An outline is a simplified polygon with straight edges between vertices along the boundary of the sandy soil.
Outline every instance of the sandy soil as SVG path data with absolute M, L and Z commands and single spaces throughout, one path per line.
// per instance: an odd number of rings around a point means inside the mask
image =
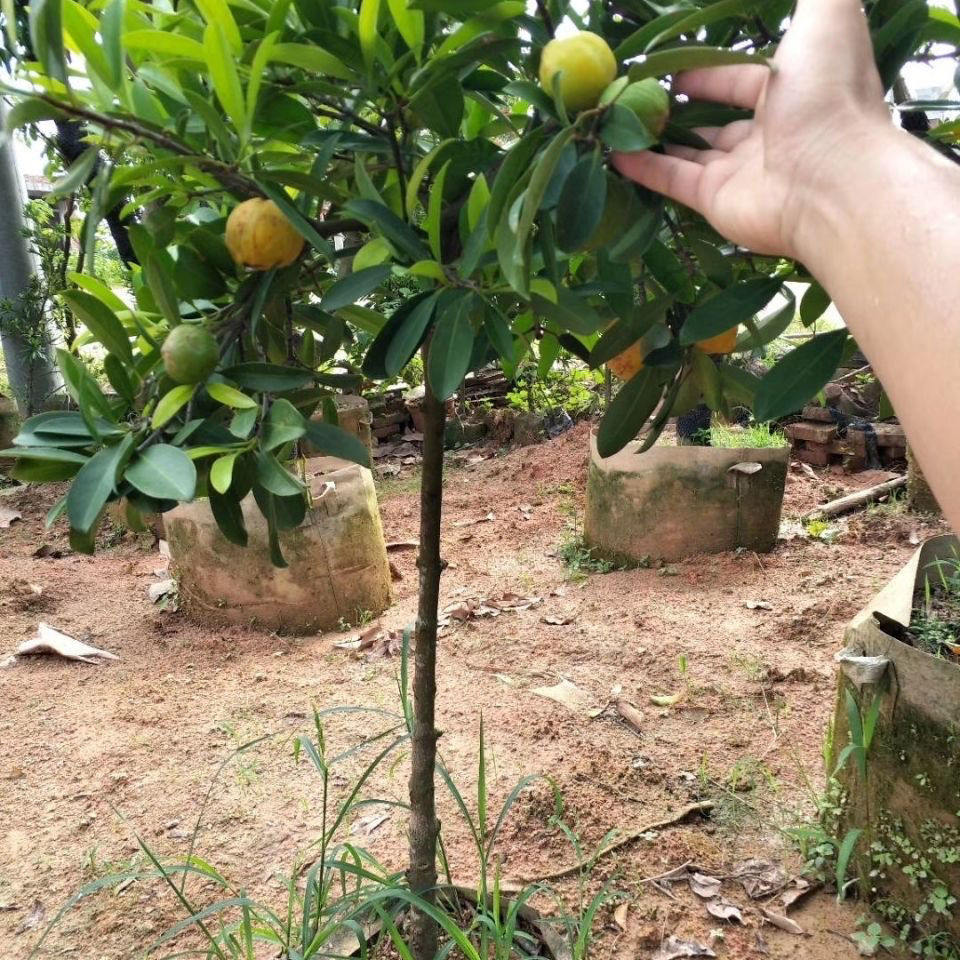
M 764 925 L 741 888 L 727 883 L 723 893 L 744 908 L 745 926 L 714 920 L 684 884 L 665 890 L 643 881 L 689 861 L 721 875 L 745 857 L 769 858 L 794 871 L 801 865 L 783 831 L 813 816 L 813 797 L 823 784 L 821 749 L 834 694 L 833 662 L 844 624 L 908 557 L 917 539 L 940 531 L 894 509 L 872 510 L 844 523 L 832 544 L 797 536 L 764 557 L 726 554 L 694 559 L 669 569 L 572 574 L 556 553 L 583 510 L 588 428 L 582 425 L 553 441 L 470 464 L 462 454 L 447 472 L 442 603 L 513 593 L 542 599 L 529 609 L 454 625 L 442 639 L 439 705 L 443 757 L 468 800 L 475 792 L 480 718 L 484 722 L 493 810 L 525 774 L 549 775 L 563 794 L 566 818 L 590 852 L 613 827 L 626 831 L 663 819 L 695 800 L 714 799 L 714 814 L 653 832 L 601 859 L 590 880 L 591 891 L 611 876 L 629 899 L 625 931 L 614 923 L 612 908 L 602 911 L 594 957 L 650 957 L 668 934 L 708 943 L 713 929 L 718 956 L 852 958 L 857 908 L 818 894 L 790 914 L 807 932 L 801 938 Z M 26 956 L 45 924 L 80 886 L 110 872 L 143 865 L 136 834 L 166 859 L 184 856 L 199 808 L 219 765 L 245 742 L 272 735 L 225 767 L 215 782 L 196 850 L 250 893 L 280 905 L 294 860 L 317 836 L 321 820 L 318 776 L 309 763 L 292 758 L 292 738 L 311 729 L 311 710 L 353 704 L 397 710 L 397 657 L 368 660 L 334 646 L 352 633 L 292 639 L 239 628 L 203 631 L 180 614 L 160 611 L 146 596 L 161 560 L 152 539 L 109 530 L 95 558 L 69 553 L 63 528 L 45 532 L 42 519 L 55 490 L 7 490 L 0 502 L 24 515 L 0 536 L 0 659 L 33 633 L 39 620 L 121 656 L 99 667 L 35 657 L 0 670 L 0 958 Z M 136 956 L 181 915 L 160 883 L 140 881 L 88 898 L 51 934 L 40 954 L 111 960 Z M 506 877 L 539 877 L 573 863 L 573 853 L 555 825 L 553 793 L 542 779 L 519 799 L 497 845 Z M 416 538 L 418 509 L 415 467 L 382 484 L 382 512 L 388 540 Z M 877 477 L 811 473 L 791 469 L 784 513 L 791 516 Z M 388 817 L 367 834 L 369 809 L 359 812 L 350 838 L 393 867 L 402 868 L 406 843 L 403 812 L 382 806 Z M 585 711 L 623 696 L 644 714 L 639 734 L 609 710 L 594 719 L 530 692 L 566 678 L 583 692 Z M 477 872 L 466 829 L 447 793 L 439 796 L 446 847 L 457 878 L 473 882 Z M 398 629 L 412 621 L 416 597 L 415 556 L 410 551 L 391 554 L 401 576 L 383 626 Z M 340 713 L 327 722 L 330 750 L 345 749 L 385 727 L 384 718 Z M 372 778 L 369 794 L 399 801 L 406 795 L 406 757 Z M 333 775 L 339 797 L 372 753 L 353 754 Z M 673 707 L 655 707 L 650 697 L 682 693 Z M 42 586 L 41 598 L 25 595 L 21 581 Z M 557 884 L 573 903 L 576 882 Z M 54 553 L 34 556 L 43 543 Z

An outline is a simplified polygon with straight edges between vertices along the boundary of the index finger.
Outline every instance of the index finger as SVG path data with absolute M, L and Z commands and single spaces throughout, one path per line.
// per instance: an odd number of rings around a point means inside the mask
M 681 73 L 675 79 L 672 88 L 673 92 L 686 95 L 692 99 L 722 103 L 746 109 L 755 109 L 770 74 L 770 68 L 759 64 L 742 64 L 736 65 L 702 68 Z

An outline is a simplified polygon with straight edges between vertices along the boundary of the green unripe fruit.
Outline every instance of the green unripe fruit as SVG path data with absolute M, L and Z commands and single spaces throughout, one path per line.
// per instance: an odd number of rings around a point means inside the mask
M 219 350 L 216 340 L 206 329 L 194 324 L 183 323 L 173 329 L 164 340 L 161 351 L 165 370 L 168 376 L 177 384 L 195 384 L 207 379 L 216 369 L 219 359 Z
M 648 78 L 632 83 L 625 78 L 619 78 L 606 89 L 601 96 L 600 103 L 605 104 L 613 101 L 632 110 L 652 136 L 659 137 L 666 125 L 670 110 L 669 94 L 655 78 Z

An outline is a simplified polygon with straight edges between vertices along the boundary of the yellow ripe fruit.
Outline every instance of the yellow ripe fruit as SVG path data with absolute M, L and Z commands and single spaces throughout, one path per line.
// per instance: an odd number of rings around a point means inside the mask
M 711 338 L 696 342 L 696 346 L 704 353 L 716 355 L 731 353 L 734 349 L 736 343 L 738 332 L 738 327 L 734 326 L 728 330 Z
M 240 203 L 230 214 L 226 222 L 225 243 L 234 261 L 243 266 L 260 271 L 290 266 L 299 257 L 305 241 L 273 201 L 261 198 L 253 198 Z
M 607 365 L 612 374 L 623 381 L 629 381 L 644 367 L 644 347 L 643 340 L 639 340 L 625 350 L 608 361 Z
M 545 91 L 552 96 L 554 78 L 562 71 L 561 87 L 565 106 L 575 112 L 596 106 L 602 93 L 616 77 L 617 61 L 610 47 L 602 37 L 590 32 L 580 32 L 571 36 L 551 40 L 542 51 L 539 72 L 540 82 Z

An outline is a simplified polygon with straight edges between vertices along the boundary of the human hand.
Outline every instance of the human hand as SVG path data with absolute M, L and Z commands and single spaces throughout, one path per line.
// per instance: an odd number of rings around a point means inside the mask
M 774 71 L 762 65 L 742 65 L 700 69 L 677 75 L 672 92 L 755 111 L 752 119 L 694 131 L 711 144 L 709 151 L 668 144 L 666 155 L 649 151 L 615 154 L 612 161 L 622 174 L 699 212 L 729 240 L 759 253 L 782 254 L 803 259 L 807 240 L 815 242 L 807 223 L 815 210 L 829 203 L 831 192 L 842 189 L 856 173 L 858 157 L 893 131 L 875 64 L 867 25 L 858 0 L 802 0 L 774 58 Z

